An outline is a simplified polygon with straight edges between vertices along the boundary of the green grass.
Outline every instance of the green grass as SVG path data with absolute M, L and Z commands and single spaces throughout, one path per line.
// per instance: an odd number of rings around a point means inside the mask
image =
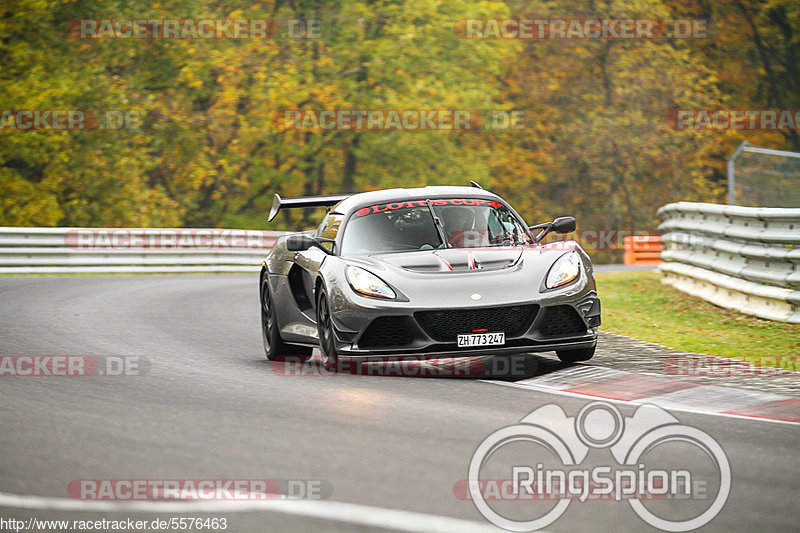
M 743 359 L 753 357 L 788 357 L 800 360 L 800 325 L 792 325 L 765 320 L 718 307 L 703 300 L 686 294 L 660 282 L 661 274 L 656 272 L 597 273 L 598 292 L 603 304 L 601 329 L 668 346 L 683 351 Z

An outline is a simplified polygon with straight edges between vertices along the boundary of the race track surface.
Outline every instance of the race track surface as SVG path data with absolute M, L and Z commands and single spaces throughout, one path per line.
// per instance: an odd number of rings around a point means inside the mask
M 185 275 L 181 276 L 0 278 L 0 356 L 70 355 L 138 360 L 139 375 L 97 375 L 86 377 L 0 377 L 0 517 L 58 519 L 225 517 L 230 531 L 483 531 L 492 527 L 470 500 L 459 498 L 453 488 L 467 476 L 471 459 L 482 440 L 497 430 L 516 423 L 539 407 L 555 404 L 572 417 L 592 401 L 608 397 L 624 416 L 630 416 L 641 402 L 661 405 L 684 425 L 699 429 L 720 444 L 731 466 L 730 494 L 722 510 L 702 531 L 797 531 L 800 424 L 792 420 L 793 397 L 772 390 L 751 398 L 726 382 L 693 395 L 671 387 L 672 394 L 605 395 L 593 393 L 591 387 L 604 371 L 640 383 L 645 369 L 625 366 L 626 355 L 610 337 L 601 338 L 597 357 L 588 364 L 566 368 L 548 355 L 534 356 L 539 370 L 514 382 L 467 378 L 450 379 L 348 375 L 287 375 L 281 364 L 268 364 L 262 354 L 256 275 Z M 308 481 L 323 487 L 322 499 L 275 501 L 263 506 L 249 502 L 185 502 L 196 507 L 158 507 L 163 502 L 109 502 L 102 508 L 69 492 L 70 481 L 119 479 L 142 480 L 208 479 Z M 575 501 L 547 531 L 655 531 L 624 501 Z M 701 472 L 707 468 L 703 457 L 675 452 L 669 459 L 687 470 Z M 614 464 L 609 450 L 596 449 L 585 458 L 583 467 Z M 674 517 L 686 511 L 685 501 L 659 503 Z M 754 404 L 771 406 L 766 415 L 748 416 Z M 790 415 L 766 416 L 788 404 Z

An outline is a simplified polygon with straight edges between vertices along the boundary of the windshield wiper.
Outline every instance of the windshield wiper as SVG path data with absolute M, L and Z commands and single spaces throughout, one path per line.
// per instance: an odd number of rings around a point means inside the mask
M 426 199 L 425 204 L 428 208 L 433 220 L 441 241 L 446 247 L 450 247 L 450 244 L 447 238 L 443 225 L 441 221 L 434 211 L 431 204 L 430 199 Z

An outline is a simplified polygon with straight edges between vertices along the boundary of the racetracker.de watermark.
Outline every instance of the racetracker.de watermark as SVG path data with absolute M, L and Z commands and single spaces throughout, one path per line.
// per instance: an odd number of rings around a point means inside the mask
M 549 526 L 564 514 L 570 505 L 591 501 L 627 502 L 639 518 L 653 527 L 673 532 L 690 531 L 705 525 L 715 518 L 727 501 L 731 486 L 731 468 L 724 450 L 709 434 L 682 423 L 666 411 L 654 405 L 640 405 L 632 415 L 625 418 L 614 405 L 606 402 L 593 402 L 583 407 L 574 417 L 568 417 L 560 406 L 551 404 L 540 407 L 515 424 L 501 428 L 488 436 L 479 444 L 469 464 L 468 479 L 455 482 L 453 489 L 455 497 L 471 500 L 481 514 L 496 526 L 511 531 L 531 531 Z M 598 464 L 586 460 L 593 450 L 605 459 Z
M 459 37 L 465 39 L 511 39 L 534 40 L 643 40 L 666 39 L 703 39 L 708 37 L 707 20 L 673 20 L 618 18 L 544 18 L 472 19 L 460 19 L 454 23 L 454 33 Z
M 2 109 L 0 113 L 0 130 L 31 131 L 80 131 L 103 130 L 134 130 L 142 128 L 144 115 L 143 110 L 130 109 L 94 110 L 88 109 Z
M 762 356 L 746 356 L 739 360 L 719 357 L 687 354 L 688 355 L 671 355 L 664 360 L 664 372 L 669 375 L 704 377 L 746 377 L 755 376 L 764 377 L 795 376 L 800 377 L 800 360 L 793 356 L 778 357 Z
M 89 40 L 218 40 L 222 39 L 235 40 L 249 39 L 264 40 L 280 38 L 297 39 L 317 39 L 322 37 L 320 20 L 312 19 L 299 19 L 279 20 L 268 18 L 242 19 L 189 18 L 177 19 L 129 18 L 127 19 L 74 19 L 67 25 L 67 32 L 71 38 Z
M 256 230 L 200 229 L 147 229 L 125 228 L 87 228 L 83 229 L 71 229 L 65 234 L 64 243 L 68 249 L 91 249 L 95 250 L 114 249 L 171 249 L 175 248 L 188 249 L 237 249 L 244 248 L 267 249 L 273 246 L 277 238 L 275 232 Z
M 228 527 L 227 518 L 174 516 L 166 518 L 161 517 L 136 520 L 130 517 L 113 519 L 106 518 L 94 519 L 73 519 L 69 520 L 57 519 L 42 519 L 32 516 L 25 520 L 0 517 L 0 531 L 13 531 L 17 532 L 30 531 L 105 531 L 173 531 L 177 530 L 206 531 L 226 530 Z
M 139 376 L 148 374 L 151 366 L 149 359 L 138 356 L 97 356 L 75 355 L 0 355 L 0 377 L 79 377 L 104 376 Z
M 669 127 L 676 130 L 740 130 L 757 131 L 796 130 L 800 129 L 800 110 L 796 109 L 675 109 L 667 112 L 666 121 Z
M 659 237 L 660 233 L 656 230 L 640 229 L 642 230 L 626 229 L 586 228 L 581 228 L 572 233 L 563 235 L 552 233 L 544 240 L 552 246 L 557 245 L 561 242 L 577 241 L 583 248 L 589 251 L 603 251 L 625 250 L 626 238 L 635 237 L 645 238 Z
M 567 250 L 573 249 L 572 241 L 577 241 L 586 251 L 621 251 L 626 249 L 626 241 L 632 237 L 640 240 L 636 242 L 648 242 L 653 249 L 661 250 L 663 247 L 660 242 L 660 233 L 656 230 L 601 229 L 589 228 L 583 228 L 568 234 L 551 233 L 541 241 L 552 249 L 562 247 Z M 472 229 L 470 230 L 457 230 L 453 232 L 466 248 L 480 247 L 491 241 L 493 234 L 489 229 Z M 534 230 L 534 235 L 541 230 Z M 401 203 L 397 203 L 387 205 L 396 205 Z
M 269 362 L 270 370 L 278 376 L 288 377 L 356 376 L 411 377 L 462 378 L 492 377 L 497 378 L 519 378 L 529 376 L 536 370 L 536 360 L 524 355 L 513 356 L 472 356 L 461 354 L 455 354 L 451 357 L 439 356 L 376 356 L 338 359 L 334 368 L 326 369 L 318 359 L 293 356 L 285 356 Z
M 273 115 L 273 126 L 279 130 L 324 131 L 461 131 L 484 130 L 521 130 L 526 128 L 524 110 L 482 110 L 448 109 L 295 109 L 278 111 Z
M 328 480 L 314 479 L 285 479 L 281 480 L 269 479 L 80 479 L 71 481 L 67 487 L 68 496 L 72 499 L 98 501 L 257 501 L 280 500 L 320 500 L 330 498 L 333 492 L 332 484 Z

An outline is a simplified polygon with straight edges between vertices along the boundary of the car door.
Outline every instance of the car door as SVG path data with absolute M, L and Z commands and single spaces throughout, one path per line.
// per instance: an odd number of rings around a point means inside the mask
M 296 252 L 293 265 L 289 273 L 289 282 L 298 305 L 298 308 L 312 320 L 316 321 L 316 301 L 314 291 L 315 280 L 322 264 L 329 255 L 315 246 L 305 250 Z M 317 229 L 316 236 L 333 240 L 338 233 L 343 217 L 340 213 L 329 213 Z M 330 243 L 325 245 L 331 249 L 334 244 Z

